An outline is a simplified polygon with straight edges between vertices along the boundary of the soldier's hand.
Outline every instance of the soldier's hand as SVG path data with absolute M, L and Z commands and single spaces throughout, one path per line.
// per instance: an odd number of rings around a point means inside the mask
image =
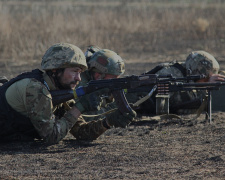
M 73 105 L 82 113 L 86 111 L 89 111 L 100 110 L 102 102 L 103 102 L 101 97 L 99 96 L 104 93 L 108 93 L 110 89 L 106 88 L 100 91 L 96 91 L 92 93 L 84 95 Z
M 220 74 L 212 74 L 209 79 L 208 82 L 212 83 L 220 81 L 225 81 L 225 76 Z
M 109 126 L 120 127 L 124 128 L 130 124 L 136 116 L 137 115 L 135 111 L 132 110 L 131 112 L 127 113 L 122 113 L 118 110 L 115 110 L 117 111 L 111 113 L 107 115 L 106 116 L 106 121 Z

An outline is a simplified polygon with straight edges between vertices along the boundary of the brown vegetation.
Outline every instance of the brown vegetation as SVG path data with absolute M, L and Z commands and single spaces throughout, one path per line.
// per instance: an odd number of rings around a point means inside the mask
M 1 74 L 10 77 L 22 72 L 39 66 L 43 54 L 50 45 L 59 42 L 67 42 L 75 44 L 83 50 L 90 44 L 95 44 L 101 47 L 114 50 L 126 59 L 126 74 L 141 74 L 160 62 L 184 59 L 190 51 L 203 49 L 211 53 L 220 61 L 221 67 L 225 68 L 225 58 L 224 54 L 225 40 L 224 34 L 225 26 L 225 3 L 221 0 L 192 0 L 188 1 L 168 0 L 85 0 L 70 1 L 38 0 L 10 0 L 6 1 L 0 0 L 0 64 Z M 153 117 L 145 117 L 139 119 L 126 129 L 111 129 L 94 142 L 79 142 L 69 135 L 57 145 L 47 146 L 42 142 L 16 143 L 0 143 L 0 179 L 194 179 L 224 179 L 225 175 L 224 167 L 225 157 L 224 153 L 225 137 L 224 112 L 213 113 L 213 124 L 209 124 L 202 115 L 197 121 L 190 117 L 182 116 L 182 120 L 178 119 L 170 119 L 160 120 Z
M 224 34 L 225 24 L 224 20 L 225 14 L 225 4 L 219 1 L 217 3 L 209 1 L 160 1 L 133 0 L 113 1 L 102 0 L 98 1 L 30 1 L 26 0 L 16 1 L 10 0 L 8 1 L 0 1 L 0 61 L 10 66 L 9 62 L 13 62 L 19 65 L 26 63 L 37 65 L 46 49 L 53 43 L 62 42 L 67 42 L 75 44 L 85 50 L 86 46 L 92 44 L 96 44 L 101 47 L 112 49 L 119 53 L 123 57 L 128 60 L 137 60 L 151 62 L 152 60 L 156 61 L 167 61 L 173 58 L 183 59 L 192 50 L 196 50 L 203 49 L 212 53 L 221 60 L 223 60 L 224 38 Z M 8 68 L 7 74 L 14 75 Z M 168 59 L 168 55 L 173 56 Z

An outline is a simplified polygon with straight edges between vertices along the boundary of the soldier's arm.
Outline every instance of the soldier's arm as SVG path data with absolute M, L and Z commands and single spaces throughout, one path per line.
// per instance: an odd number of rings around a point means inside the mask
M 81 140 L 94 140 L 98 138 L 101 135 L 108 129 L 110 128 L 107 124 L 105 120 L 106 116 L 104 115 L 100 115 L 102 116 L 98 116 L 90 118 L 84 118 L 88 120 L 88 122 L 86 122 L 83 118 L 79 118 L 78 120 L 70 131 L 70 132 L 76 139 Z M 103 108 L 99 111 L 91 111 L 85 113 L 94 115 L 112 110 L 113 109 L 117 108 L 117 106 L 115 102 L 111 102 L 113 103 L 109 103 Z
M 78 111 L 75 107 L 65 113 L 63 117 L 59 119 L 55 116 L 53 112 L 53 108 L 51 96 L 49 92 L 43 84 L 39 82 L 31 82 L 33 83 L 29 83 L 26 89 L 26 101 L 25 99 L 27 114 L 29 118 L 30 118 L 32 123 L 39 134 L 47 143 L 52 144 L 59 142 L 62 139 L 66 136 L 68 132 L 73 126 L 76 122 L 80 114 L 79 109 Z
M 96 139 L 108 129 L 110 129 L 110 127 L 120 127 L 124 128 L 127 127 L 136 116 L 136 112 L 134 111 L 127 113 L 123 113 L 118 109 L 108 114 L 103 118 L 99 118 L 99 119 L 94 121 L 86 122 L 82 119 L 78 120 L 73 127 L 70 132 L 76 139 L 81 140 L 94 140 Z
M 108 129 L 111 127 L 107 127 L 107 126 L 104 122 L 104 120 L 100 119 L 101 120 L 96 120 L 89 122 L 85 122 L 83 118 L 79 118 L 79 119 L 75 124 L 70 131 L 71 134 L 78 140 L 94 140 L 98 138 L 101 135 Z

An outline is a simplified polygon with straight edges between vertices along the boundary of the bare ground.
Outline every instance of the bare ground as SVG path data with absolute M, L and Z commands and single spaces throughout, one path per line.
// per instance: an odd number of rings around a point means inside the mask
M 136 119 L 128 128 L 124 129 L 118 128 L 109 130 L 103 135 L 93 142 L 79 142 L 70 135 L 58 144 L 50 146 L 46 146 L 42 141 L 13 143 L 1 143 L 0 150 L 0 179 L 225 179 L 225 152 L 224 148 L 225 142 L 225 127 L 224 120 L 225 112 L 214 112 L 212 116 L 214 122 L 210 124 L 203 113 L 197 120 L 193 119 L 195 115 L 183 116 L 181 120 L 177 118 L 160 120 L 158 117 L 143 117 Z M 136 74 L 143 72 L 146 67 L 150 69 L 157 63 L 149 63 L 136 63 L 131 61 L 127 65 L 128 73 L 137 72 Z M 11 72 L 21 72 L 25 66 L 11 66 Z
M 162 120 L 152 117 L 144 117 L 136 121 L 126 129 L 116 128 L 118 129 L 112 129 L 107 132 L 97 140 L 92 142 L 79 142 L 69 135 L 57 145 L 47 146 L 41 141 L 25 143 L 2 143 L 0 149 L 1 163 L 0 161 L 1 179 L 224 179 L 225 175 L 224 163 L 225 159 L 224 150 L 225 138 L 224 134 L 225 126 L 223 121 L 225 113 L 219 112 L 213 114 L 213 123 L 208 123 L 203 115 L 197 120 L 193 120 L 193 116 L 182 116 L 182 120 L 178 119 L 170 119 Z

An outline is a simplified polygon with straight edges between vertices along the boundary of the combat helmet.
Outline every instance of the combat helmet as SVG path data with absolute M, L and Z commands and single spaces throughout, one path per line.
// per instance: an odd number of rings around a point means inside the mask
M 92 45 L 88 46 L 88 47 L 84 54 L 86 58 L 87 63 L 91 58 L 94 53 L 100 50 L 101 50 L 101 48 L 95 45 Z
M 109 74 L 116 75 L 118 76 L 123 74 L 125 71 L 125 64 L 123 60 L 118 54 L 113 51 L 106 49 L 101 49 L 97 51 L 96 51 L 87 62 L 88 64 L 89 70 L 93 70 L 93 71 L 105 74 Z
M 208 78 L 210 75 L 211 74 L 218 74 L 219 68 L 220 68 L 218 63 L 216 59 L 210 54 L 204 51 L 192 51 L 188 56 L 185 62 L 186 69 L 189 70 L 192 75 L 198 75 L 203 74 L 207 76 Z
M 58 43 L 53 45 L 46 51 L 46 52 L 42 58 L 41 68 L 44 70 L 48 70 L 65 68 L 72 67 L 80 67 L 84 72 L 87 68 L 87 65 L 85 57 L 81 49 L 74 45 L 67 43 Z

